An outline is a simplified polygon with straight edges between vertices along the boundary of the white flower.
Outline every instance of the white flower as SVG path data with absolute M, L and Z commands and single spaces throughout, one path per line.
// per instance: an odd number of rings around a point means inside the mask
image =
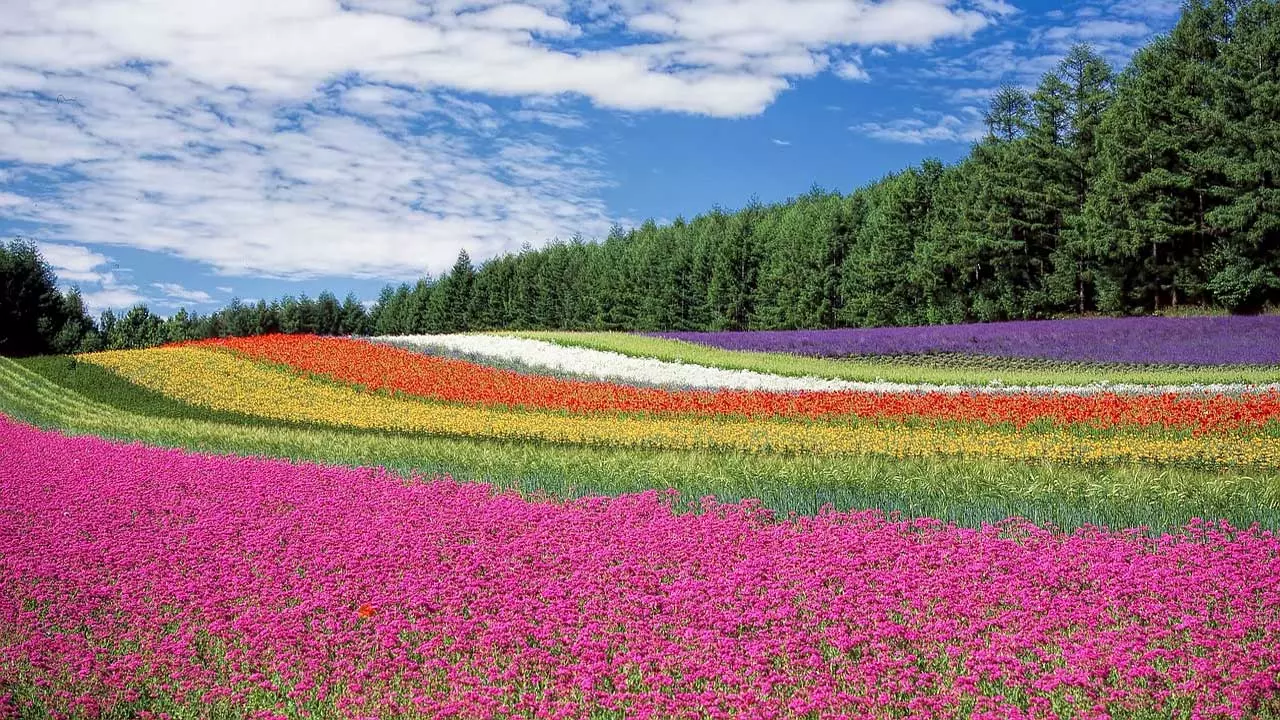
M 1107 392 L 1121 394 L 1236 394 L 1280 389 L 1278 384 L 1262 386 L 1235 384 L 1153 386 L 1126 384 L 1023 386 L 1005 385 L 996 379 L 986 386 L 938 385 L 923 383 L 867 382 L 815 377 L 796 377 L 630 356 L 614 352 L 562 345 L 535 339 L 496 335 L 470 334 L 383 336 L 371 340 L 420 350 L 459 354 L 496 364 L 515 364 L 536 371 L 566 374 L 626 384 L 660 385 L 712 390 L 727 389 L 784 392 L 821 391 L 855 391 L 885 393 L 1019 393 L 1089 395 Z

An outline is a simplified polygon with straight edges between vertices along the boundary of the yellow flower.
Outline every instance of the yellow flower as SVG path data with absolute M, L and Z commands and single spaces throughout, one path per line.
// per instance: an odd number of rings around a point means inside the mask
M 1280 438 L 1229 435 L 1205 437 L 1082 437 L 1065 433 L 1021 433 L 996 430 L 808 423 L 792 421 L 702 418 L 647 418 L 505 410 L 437 403 L 368 392 L 257 363 L 229 353 L 197 347 L 173 347 L 136 351 L 118 351 L 83 355 L 81 359 L 107 368 L 137 384 L 191 404 L 278 420 L 447 436 L 530 440 L 574 444 L 677 449 L 710 448 L 740 451 L 822 454 L 877 454 L 897 457 L 945 455 L 1015 459 L 1047 459 L 1061 462 L 1138 461 L 1173 463 L 1275 465 L 1280 459 Z

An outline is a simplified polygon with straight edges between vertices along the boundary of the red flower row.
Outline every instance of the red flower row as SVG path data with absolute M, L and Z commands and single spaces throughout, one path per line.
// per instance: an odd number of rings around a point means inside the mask
M 260 337 L 216 339 L 196 343 L 224 347 L 254 359 L 281 364 L 373 390 L 394 391 L 435 400 L 477 405 L 590 413 L 628 412 L 655 414 L 730 415 L 754 418 L 778 417 L 825 418 L 848 416 L 881 419 L 921 418 L 1024 426 L 1044 419 L 1058 425 L 1080 424 L 1103 428 L 1128 426 L 1182 428 L 1205 432 L 1257 427 L 1280 419 L 1280 393 L 1273 392 L 1240 396 L 1124 395 L 1111 393 L 1088 395 L 1042 394 L 818 392 L 792 393 L 732 390 L 716 391 L 677 391 L 532 375 L 355 340 L 302 335 L 273 335 Z

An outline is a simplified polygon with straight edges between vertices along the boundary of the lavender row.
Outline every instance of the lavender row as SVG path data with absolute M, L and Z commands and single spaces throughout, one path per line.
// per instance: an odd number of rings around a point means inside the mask
M 1280 316 L 1219 316 L 1175 318 L 1157 317 L 1097 318 L 918 327 L 744 332 L 668 332 L 655 335 L 730 350 L 776 352 L 822 357 L 905 355 L 941 353 L 1102 363 L 1195 365 L 1280 364 Z

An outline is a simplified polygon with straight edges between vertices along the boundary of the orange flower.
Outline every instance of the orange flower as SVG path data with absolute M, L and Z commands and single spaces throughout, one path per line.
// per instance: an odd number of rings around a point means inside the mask
M 1260 427 L 1280 420 L 1280 393 L 1270 392 L 1239 397 L 1154 395 L 1128 396 L 1106 393 L 1086 396 L 1022 393 L 1001 395 L 976 393 L 881 393 L 854 391 L 790 393 L 735 390 L 711 391 L 678 391 L 533 375 L 351 339 L 278 335 L 198 341 L 193 345 L 225 348 L 255 360 L 276 363 L 368 389 L 397 392 L 438 401 L 490 407 L 557 410 L 580 414 L 637 413 L 649 415 L 734 416 L 750 418 L 833 418 L 848 416 L 886 420 L 911 418 L 1023 426 L 1043 419 L 1058 425 L 1085 425 L 1103 428 L 1144 427 L 1186 428 L 1201 433 Z
M 358 613 L 359 617 L 366 619 L 375 615 L 377 611 L 371 604 L 365 603 L 358 608 Z

